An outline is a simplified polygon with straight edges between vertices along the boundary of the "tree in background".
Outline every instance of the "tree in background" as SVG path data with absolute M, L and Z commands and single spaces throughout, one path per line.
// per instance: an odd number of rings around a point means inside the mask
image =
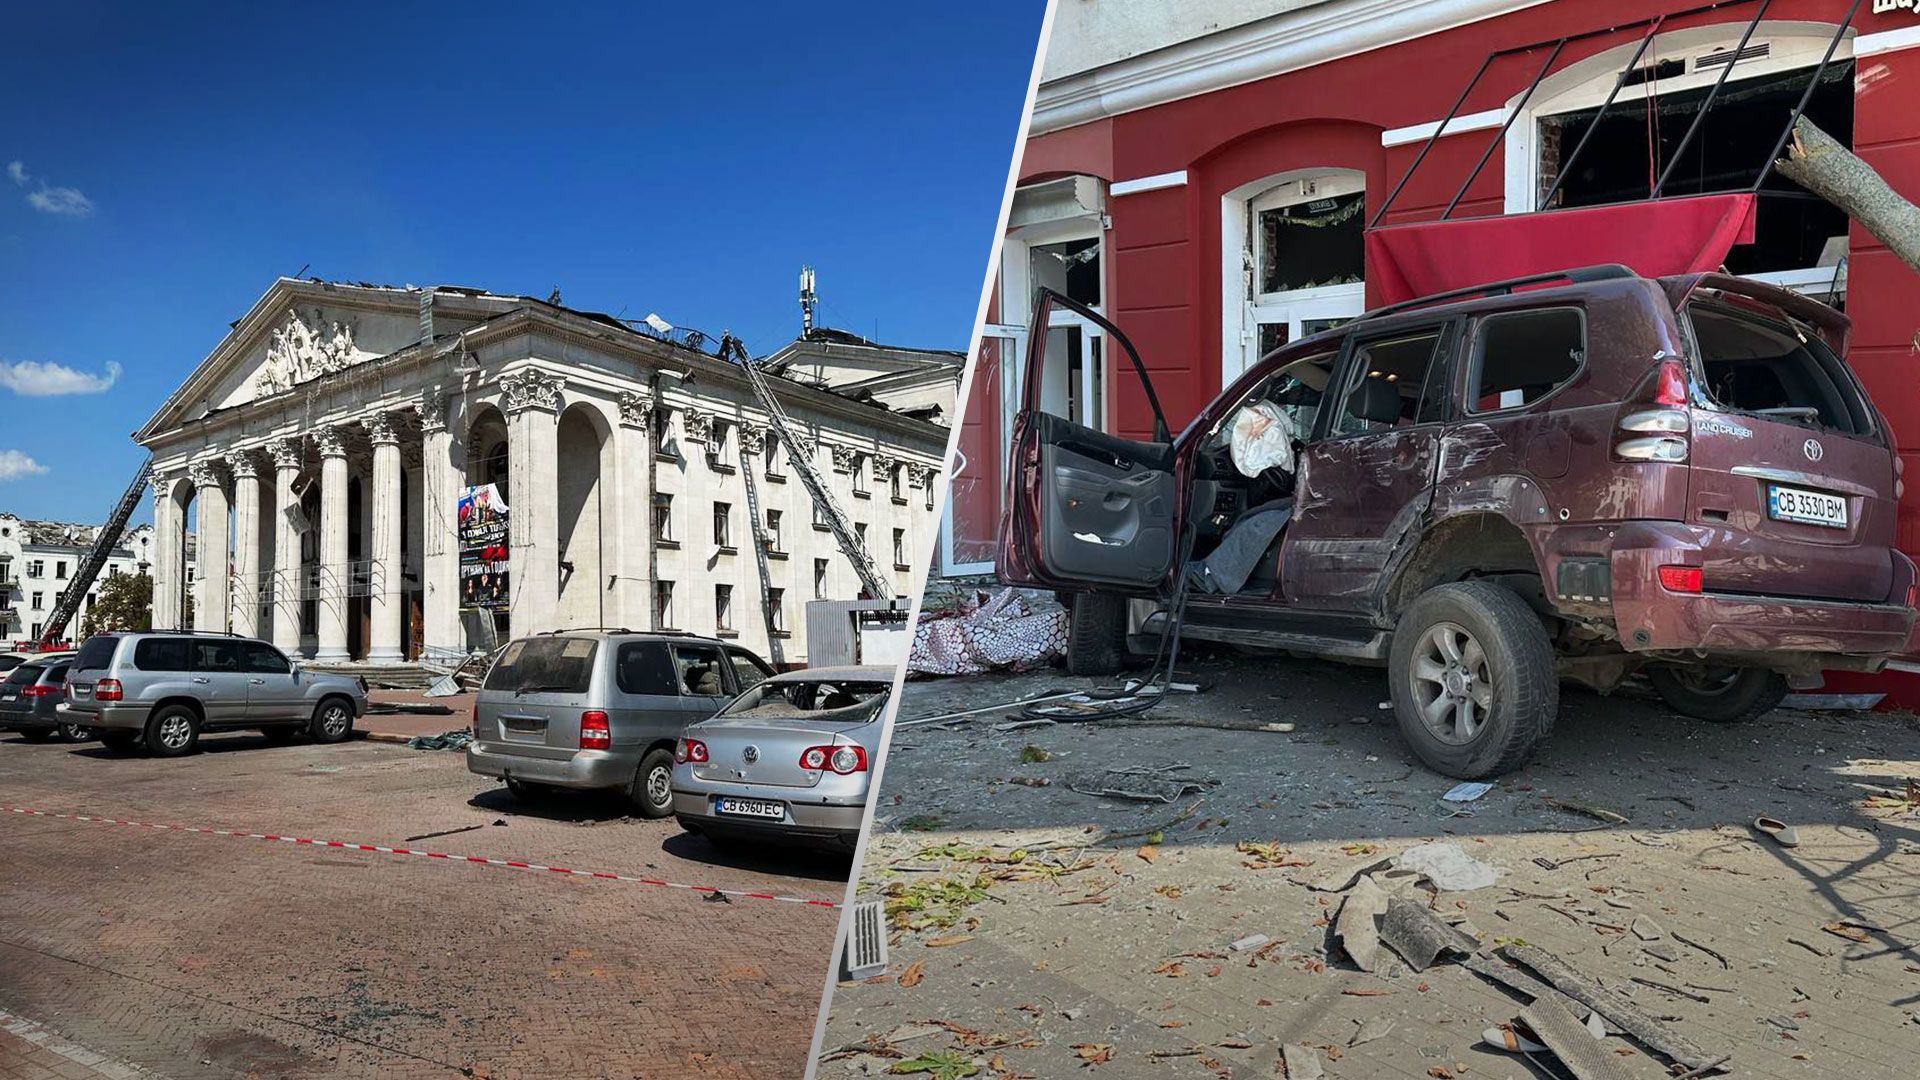
M 147 573 L 115 575 L 107 577 L 82 625 L 82 637 L 89 637 L 98 632 L 117 630 L 151 630 L 153 581 Z

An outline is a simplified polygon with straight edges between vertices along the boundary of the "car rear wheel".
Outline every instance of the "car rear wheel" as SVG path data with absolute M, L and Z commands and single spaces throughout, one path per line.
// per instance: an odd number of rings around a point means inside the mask
M 76 723 L 61 723 L 55 728 L 56 733 L 61 741 L 69 743 L 78 743 L 87 741 L 93 734 L 92 729 L 84 725 Z
M 1420 758 L 1434 770 L 1459 779 L 1479 779 L 1503 774 L 1523 764 L 1552 726 L 1559 702 L 1550 641 L 1537 615 L 1516 593 L 1484 581 L 1467 581 L 1441 585 L 1420 596 L 1403 615 L 1395 631 L 1389 661 L 1391 693 L 1401 733 Z
M 664 749 L 654 749 L 643 757 L 630 790 L 631 801 L 641 816 L 650 819 L 664 818 L 672 814 L 673 804 L 671 778 L 674 759 L 671 751 Z
M 310 735 L 320 743 L 337 743 L 345 740 L 351 735 L 353 727 L 353 711 L 351 706 L 342 698 L 328 698 L 317 707 L 310 726 Z
M 50 740 L 54 734 L 53 729 L 37 728 L 22 728 L 18 732 L 25 741 L 33 743 L 41 743 Z
M 1069 616 L 1066 667 L 1069 674 L 1095 676 L 1112 675 L 1121 672 L 1127 658 L 1127 602 L 1125 597 L 1101 593 L 1079 593 L 1068 597 Z
M 111 751 L 126 752 L 135 749 L 141 738 L 141 733 L 122 729 L 103 729 L 100 734 L 100 739 L 104 747 Z
M 157 710 L 150 716 L 144 732 L 144 743 L 150 754 L 161 757 L 173 757 L 185 755 L 196 749 L 201 727 L 200 717 L 191 709 L 178 704 Z
M 1674 710 L 1690 717 L 1717 723 L 1740 723 L 1753 720 L 1777 707 L 1789 692 L 1785 677 L 1768 669 L 1705 665 L 1661 665 L 1647 670 L 1649 680 L 1660 697 Z

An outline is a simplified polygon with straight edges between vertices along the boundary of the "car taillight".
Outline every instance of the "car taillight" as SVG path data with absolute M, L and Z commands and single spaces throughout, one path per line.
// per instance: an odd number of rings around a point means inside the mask
M 1920 585 L 1910 584 L 1906 591 L 1906 605 L 1910 608 L 1920 607 Z
M 110 679 L 101 679 L 96 682 L 94 688 L 94 698 L 98 701 L 119 701 L 123 699 L 123 688 L 120 680 Z
M 801 755 L 800 764 L 803 768 L 814 771 L 829 770 L 841 776 L 867 770 L 868 764 L 864 748 L 856 745 L 808 747 Z
M 675 758 L 677 763 L 706 763 L 709 759 L 708 750 L 704 743 L 696 739 L 682 738 L 677 746 Z
M 1665 463 L 1685 463 L 1689 457 L 1690 414 L 1687 410 L 1688 392 L 1685 367 L 1678 359 L 1667 359 L 1659 363 L 1651 379 L 1651 408 L 1635 408 L 1622 414 L 1616 424 L 1618 438 L 1614 447 L 1614 457 L 1620 460 Z M 1644 394 L 1648 384 L 1643 382 L 1640 393 Z M 1646 402 L 1646 398 L 1636 396 L 1635 401 Z
M 1659 364 L 1656 376 L 1654 402 L 1661 405 L 1684 407 L 1690 402 L 1684 365 L 1678 359 L 1666 359 Z
M 580 719 L 579 738 L 579 747 L 583 749 L 604 750 L 611 748 L 611 733 L 607 714 L 602 711 L 595 710 L 583 712 Z
M 1703 573 L 1700 567 L 1672 565 L 1658 567 L 1657 573 L 1661 586 L 1669 591 L 1683 593 L 1701 593 L 1703 589 Z
M 25 687 L 20 691 L 23 697 L 39 698 L 56 696 L 61 692 L 61 688 L 49 685 L 34 685 Z

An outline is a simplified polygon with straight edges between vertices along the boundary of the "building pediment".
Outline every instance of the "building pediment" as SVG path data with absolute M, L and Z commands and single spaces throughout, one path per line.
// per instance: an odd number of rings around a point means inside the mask
M 424 331 L 420 290 L 334 284 L 280 278 L 134 437 L 143 442 L 183 423 L 320 382 L 418 343 Z M 460 296 L 462 311 L 436 303 L 435 335 L 470 327 L 491 313 L 479 297 Z M 478 303 L 484 310 L 469 310 Z

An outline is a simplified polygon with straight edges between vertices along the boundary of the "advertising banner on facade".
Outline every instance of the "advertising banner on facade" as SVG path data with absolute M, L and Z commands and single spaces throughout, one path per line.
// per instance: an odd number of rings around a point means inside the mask
M 494 483 L 464 488 L 457 509 L 461 606 L 504 610 L 509 604 L 508 573 L 508 506 Z

